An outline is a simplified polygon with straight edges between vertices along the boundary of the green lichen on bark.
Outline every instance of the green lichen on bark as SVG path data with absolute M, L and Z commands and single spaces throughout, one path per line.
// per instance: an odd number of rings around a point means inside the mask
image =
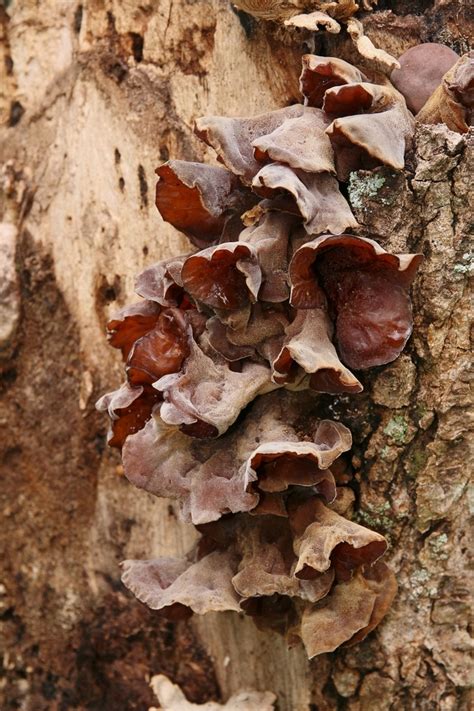
M 363 175 L 352 171 L 349 178 L 348 189 L 349 199 L 352 206 L 357 209 L 360 209 L 364 207 L 365 199 L 368 198 L 377 196 L 378 192 L 385 184 L 385 179 L 382 175 L 376 174 Z
M 403 415 L 394 415 L 389 421 L 384 429 L 384 433 L 397 444 L 402 445 L 406 443 L 409 429 L 409 424 Z

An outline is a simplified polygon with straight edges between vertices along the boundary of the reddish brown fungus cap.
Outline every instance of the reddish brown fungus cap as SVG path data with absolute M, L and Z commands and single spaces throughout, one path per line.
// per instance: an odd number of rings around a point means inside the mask
M 159 305 L 151 301 L 143 301 L 124 308 L 112 317 L 107 324 L 107 329 L 109 342 L 113 347 L 121 350 L 124 361 L 126 361 L 135 341 L 143 336 L 153 329 L 158 319 L 161 309 Z
M 335 318 L 337 345 L 342 361 L 350 367 L 357 369 L 363 369 L 390 362 L 398 356 L 410 335 L 412 327 L 412 316 L 408 288 L 422 259 L 421 255 L 394 255 L 388 253 L 372 240 L 348 235 L 336 236 L 325 235 L 318 238 L 301 247 L 295 254 L 290 265 L 290 278 L 292 286 L 291 303 L 296 307 L 306 309 L 318 306 L 327 298 Z
M 184 288 L 195 299 L 212 308 L 227 310 L 236 310 L 241 308 L 251 301 L 255 301 L 261 284 L 261 271 L 251 246 L 239 243 L 228 243 L 209 248 L 187 258 L 183 265 L 181 275 Z
M 184 360 L 189 354 L 189 328 L 184 311 L 177 309 L 166 309 L 161 312 L 153 329 L 140 338 L 136 340 L 128 356 L 126 369 L 129 382 L 134 385 L 151 384 L 166 374 L 178 372 L 181 368 Z
M 216 241 L 221 235 L 228 217 L 228 212 L 236 201 L 237 178 L 225 169 L 192 162 L 173 160 L 159 167 L 156 172 L 160 179 L 156 188 L 156 205 L 163 219 L 188 236 L 193 243 L 200 247 L 204 247 Z
M 319 492 L 329 504 L 336 498 L 336 486 L 334 478 L 328 469 L 342 452 L 350 448 L 352 440 L 350 433 L 342 424 L 323 421 L 319 425 L 312 442 L 267 442 L 257 447 L 246 462 L 243 474 L 246 488 L 253 491 L 271 494 L 287 491 L 290 486 L 311 487 Z
M 332 87 L 350 83 L 367 81 L 365 75 L 352 65 L 339 58 L 331 57 L 322 57 L 315 55 L 304 55 L 302 59 L 302 73 L 300 79 L 300 90 L 304 97 L 305 104 L 309 106 L 322 108 L 325 92 Z
M 161 400 L 161 394 L 149 386 L 143 386 L 133 387 L 126 383 L 118 390 L 107 394 L 101 397 L 95 406 L 100 411 L 107 411 L 111 420 L 111 426 L 108 438 L 108 445 L 121 449 L 127 437 L 140 431 L 151 417 L 153 410 Z
M 298 311 L 294 320 L 286 329 L 286 337 L 278 354 L 273 363 L 273 372 L 272 379 L 276 382 L 282 384 L 293 381 L 295 376 L 295 366 L 299 366 L 310 376 L 309 383 L 310 388 L 319 392 L 336 393 L 354 393 L 361 392 L 362 386 L 358 380 L 340 361 L 335 348 L 332 342 L 333 328 L 327 313 L 324 297 L 321 296 L 321 308 L 307 309 Z

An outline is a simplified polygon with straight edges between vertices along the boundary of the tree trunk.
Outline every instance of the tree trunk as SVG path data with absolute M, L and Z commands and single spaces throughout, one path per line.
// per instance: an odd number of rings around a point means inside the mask
M 472 262 L 467 245 L 469 222 L 468 190 L 472 171 L 472 134 L 454 134 L 442 126 L 418 126 L 414 154 L 405 174 L 384 169 L 352 176 L 348 197 L 363 230 L 392 251 L 422 251 L 426 258 L 413 291 L 415 330 L 407 350 L 396 362 L 369 375 L 362 396 L 320 398 L 321 414 L 339 418 L 352 429 L 359 491 L 356 519 L 388 536 L 400 590 L 392 609 L 378 630 L 359 646 L 307 661 L 302 648 L 287 650 L 285 642 L 273 633 L 258 632 L 249 619 L 225 612 L 178 623 L 165 622 L 128 595 L 120 583 L 120 560 L 185 553 L 194 539 L 194 529 L 179 522 L 172 505 L 135 489 L 123 478 L 119 457 L 105 446 L 106 422 L 93 408 L 98 395 L 120 384 L 121 364 L 106 343 L 104 327 L 110 313 L 133 300 L 133 276 L 146 265 L 188 249 L 187 240 L 162 221 L 154 205 L 154 168 L 168 158 L 215 161 L 193 134 L 193 121 L 202 114 L 250 115 L 298 101 L 298 78 L 303 39 L 233 11 L 226 1 L 87 0 L 76 5 L 68 0 L 15 0 L 0 7 L 2 64 L 0 102 L 2 159 L 0 257 L 1 453 L 2 457 L 0 614 L 4 680 L 0 687 L 0 708 L 34 710 L 142 710 L 156 702 L 146 680 L 162 672 L 179 684 L 191 701 L 225 698 L 242 688 L 269 689 L 277 694 L 279 711 L 420 709 L 457 711 L 468 708 L 468 588 L 465 574 L 468 462 L 468 274 Z M 376 44 L 396 55 L 422 41 L 440 41 L 465 52 L 471 29 L 466 2 L 398 1 L 365 18 L 365 28 Z M 351 51 L 347 40 L 318 38 L 315 50 L 346 56 Z

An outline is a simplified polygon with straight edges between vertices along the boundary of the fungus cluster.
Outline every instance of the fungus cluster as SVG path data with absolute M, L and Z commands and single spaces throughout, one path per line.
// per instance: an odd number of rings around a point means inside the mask
M 388 82 L 377 84 L 340 58 L 304 56 L 301 83 L 304 103 L 248 118 L 205 117 L 197 120 L 196 134 L 215 150 L 220 167 L 174 160 L 158 168 L 156 203 L 162 217 L 186 235 L 197 250 L 150 266 L 136 278 L 136 291 L 143 300 L 122 310 L 108 324 L 110 344 L 122 352 L 127 379 L 120 389 L 102 397 L 97 407 L 110 413 L 109 445 L 121 448 L 125 474 L 133 484 L 157 496 L 177 500 L 182 519 L 196 525 L 202 537 L 186 557 L 124 562 L 123 582 L 140 600 L 173 620 L 212 610 L 234 610 L 252 616 L 258 624 L 284 633 L 291 645 L 301 639 L 310 657 L 363 639 L 385 615 L 396 589 L 393 574 L 380 559 L 388 546 L 383 536 L 349 520 L 354 497 L 351 471 L 344 456 L 351 448 L 351 434 L 343 424 L 317 417 L 317 393 L 356 394 L 362 390 L 361 371 L 393 361 L 404 347 L 413 327 L 409 289 L 421 259 L 420 255 L 389 253 L 373 240 L 353 233 L 359 229 L 341 185 L 353 170 L 383 165 L 402 170 L 415 124 L 402 96 Z
M 231 610 L 249 614 L 258 625 L 284 633 L 291 645 L 301 638 L 310 657 L 365 638 L 385 614 L 397 588 L 393 574 L 380 559 L 388 546 L 383 536 L 345 518 L 355 501 L 347 464 L 341 456 L 351 448 L 351 432 L 341 423 L 318 419 L 311 411 L 314 407 L 310 393 L 291 393 L 283 389 L 256 400 L 240 422 L 219 439 L 192 438 L 168 427 L 155 414 L 138 434 L 129 436 L 123 448 L 124 468 L 131 482 L 154 494 L 179 499 L 182 517 L 196 525 L 202 537 L 186 557 L 124 561 L 123 582 L 141 601 L 170 619 L 183 619 L 194 613 Z

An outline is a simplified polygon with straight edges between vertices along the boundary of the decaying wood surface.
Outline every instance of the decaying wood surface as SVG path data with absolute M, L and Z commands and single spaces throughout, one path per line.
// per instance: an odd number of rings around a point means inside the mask
M 103 334 L 108 314 L 133 298 L 133 274 L 154 261 L 187 250 L 187 241 L 161 220 L 154 206 L 154 168 L 168 157 L 214 161 L 212 154 L 192 134 L 193 121 L 202 114 L 250 115 L 295 101 L 300 55 L 306 50 L 302 35 L 290 35 L 234 12 L 226 1 L 85 0 L 82 4 L 64 0 L 15 0 L 0 7 L 0 114 L 1 120 L 0 255 L 1 459 L 0 645 L 3 657 L 0 708 L 41 711 L 145 709 L 156 702 L 147 684 L 153 674 L 167 673 L 193 701 L 224 698 L 245 687 L 276 692 L 280 711 L 375 711 L 416 709 L 458 711 L 468 708 L 468 581 L 466 575 L 469 396 L 468 277 L 472 262 L 467 243 L 470 221 L 468 191 L 472 173 L 472 136 L 451 133 L 441 126 L 418 128 L 415 152 L 403 176 L 384 169 L 352 176 L 348 195 L 359 222 L 388 249 L 423 252 L 427 258 L 414 288 L 415 332 L 407 350 L 396 362 L 365 377 L 365 395 L 340 398 L 320 397 L 322 415 L 337 416 L 352 429 L 359 495 L 356 518 L 388 536 L 400 588 L 394 607 L 380 628 L 359 646 L 307 662 L 301 649 L 288 650 L 277 636 L 256 631 L 251 621 L 228 612 L 173 625 L 158 618 L 126 594 L 119 582 L 119 560 L 186 552 L 195 533 L 177 520 L 172 506 L 133 488 L 122 475 L 118 456 L 105 448 L 106 421 L 93 408 L 99 394 L 118 385 L 122 371 Z M 467 2 L 379 2 L 380 11 L 366 17 L 365 27 L 375 43 L 395 55 L 422 41 L 443 41 L 462 53 L 470 41 Z M 315 50 L 347 56 L 352 50 L 344 38 L 317 39 Z

